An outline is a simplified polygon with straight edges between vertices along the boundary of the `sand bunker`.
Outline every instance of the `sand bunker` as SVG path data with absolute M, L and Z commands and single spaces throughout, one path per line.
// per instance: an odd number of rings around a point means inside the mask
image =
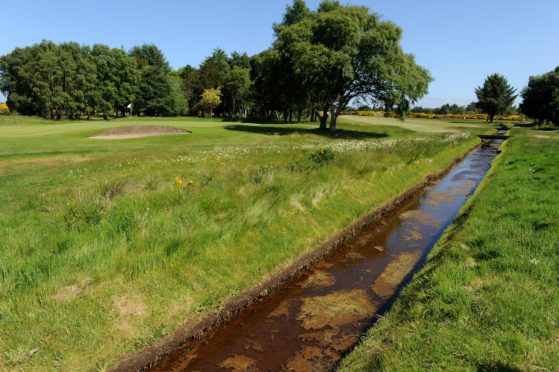
M 174 127 L 151 125 L 143 125 L 141 126 L 128 126 L 115 128 L 94 136 L 88 137 L 94 139 L 121 139 L 136 138 L 156 136 L 189 134 L 192 132 Z

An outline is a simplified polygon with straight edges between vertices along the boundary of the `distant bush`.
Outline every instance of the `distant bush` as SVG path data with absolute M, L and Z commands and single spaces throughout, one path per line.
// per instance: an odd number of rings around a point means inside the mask
M 483 120 L 487 119 L 487 114 L 439 114 L 419 112 L 409 112 L 406 116 L 410 118 L 435 119 L 470 119 Z M 397 117 L 396 112 L 374 111 L 351 111 L 343 113 L 346 115 L 351 115 L 377 117 Z M 519 121 L 524 120 L 523 116 L 517 115 L 499 115 L 495 116 L 495 120 Z
M 9 112 L 10 112 L 8 107 L 6 103 L 0 103 L 0 114 L 9 114 Z

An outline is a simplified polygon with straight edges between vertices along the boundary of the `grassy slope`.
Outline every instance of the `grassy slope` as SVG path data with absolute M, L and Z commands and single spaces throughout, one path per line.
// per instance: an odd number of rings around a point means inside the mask
M 341 370 L 480 370 L 557 370 L 559 365 L 559 227 L 559 134 L 517 129 L 512 132 L 514 138 L 504 145 L 504 153 L 476 196 L 432 253 L 426 266 L 405 289 L 393 308 L 368 334 L 359 347 L 344 360 Z
M 450 134 L 420 134 L 396 127 L 342 125 L 338 138 L 320 136 L 307 125 L 249 125 L 190 119 L 136 119 L 111 122 L 49 123 L 29 118 L 0 118 L 0 277 L 0 368 L 90 369 L 108 367 L 117 357 L 137 351 L 176 328 L 185 319 L 195 320 L 202 313 L 217 308 L 223 299 L 256 283 L 262 277 L 322 242 L 361 215 L 418 182 L 425 175 L 443 167 L 477 141 Z M 113 126 L 132 124 L 167 124 L 194 131 L 191 135 L 109 141 L 91 140 L 86 137 Z M 308 160 L 309 152 L 326 145 L 334 149 L 335 160 L 319 165 Z M 183 189 L 173 184 L 176 176 L 195 183 Z

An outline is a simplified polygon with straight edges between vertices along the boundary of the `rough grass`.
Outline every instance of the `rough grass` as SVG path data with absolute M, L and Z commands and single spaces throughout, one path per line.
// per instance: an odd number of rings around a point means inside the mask
M 100 369 L 113 365 L 120 356 L 129 355 L 162 338 L 186 320 L 192 322 L 206 312 L 218 308 L 224 299 L 254 285 L 266 275 L 321 243 L 365 213 L 417 183 L 424 175 L 440 169 L 480 140 L 471 135 L 478 127 L 459 133 L 415 133 L 399 127 L 341 125 L 338 136 L 333 138 L 314 131 L 315 125 L 255 125 L 191 119 L 134 119 L 130 120 L 54 123 L 19 117 L 1 117 L 0 126 L 0 369 L 44 369 L 67 370 Z M 87 138 L 115 127 L 128 125 L 167 125 L 192 131 L 193 135 L 98 141 Z M 323 148 L 332 149 L 333 158 L 316 154 Z
M 542 131 L 515 129 L 511 140 L 504 145 L 504 153 L 498 158 L 495 168 L 485 181 L 475 197 L 431 254 L 428 263 L 407 287 L 390 312 L 373 327 L 358 347 L 342 362 L 341 371 L 368 370 L 531 370 L 554 371 L 559 369 L 559 274 L 559 134 L 551 133 L 548 138 L 541 137 Z

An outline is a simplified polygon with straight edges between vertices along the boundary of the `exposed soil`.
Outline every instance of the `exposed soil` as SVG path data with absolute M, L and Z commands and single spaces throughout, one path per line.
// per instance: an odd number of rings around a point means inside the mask
M 193 132 L 169 126 L 147 125 L 142 125 L 140 126 L 128 126 L 115 128 L 94 136 L 88 137 L 92 139 L 121 139 L 136 138 L 156 136 L 189 134 Z
M 193 326 L 186 325 L 158 345 L 150 347 L 137 355 L 120 363 L 114 370 L 213 370 L 221 368 L 231 370 L 275 370 L 292 368 L 296 370 L 322 370 L 331 368 L 341 356 L 358 341 L 359 337 L 376 319 L 375 315 L 387 305 L 433 246 L 487 171 L 496 149 L 476 149 L 458 165 L 459 159 L 443 171 L 426 178 L 423 182 L 359 220 L 318 248 L 306 254 L 289 267 L 283 268 L 257 286 L 226 302 L 220 311 L 209 315 Z M 432 182 L 451 171 L 437 183 Z

